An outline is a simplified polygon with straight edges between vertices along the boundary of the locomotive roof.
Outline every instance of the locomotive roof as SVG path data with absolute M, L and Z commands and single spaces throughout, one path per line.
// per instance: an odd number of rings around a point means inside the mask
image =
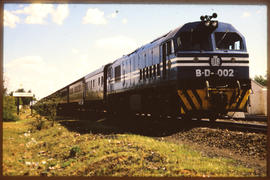
M 113 63 L 125 57 L 129 56 L 133 54 L 144 50 L 145 49 L 156 46 L 156 45 L 171 39 L 174 38 L 180 34 L 178 33 L 184 32 L 191 31 L 191 29 L 195 29 L 198 28 L 199 24 L 201 24 L 201 21 L 197 21 L 195 22 L 191 22 L 180 26 L 157 38 L 151 42 L 142 46 L 131 53 L 120 58 L 114 61 Z M 235 29 L 232 25 L 228 23 L 218 22 L 218 27 L 213 31 L 216 32 L 225 32 L 227 31 L 232 32 L 236 32 L 243 38 L 242 34 Z
M 201 23 L 201 21 L 195 21 L 197 22 L 193 22 L 187 23 L 182 26 L 180 26 L 173 30 L 168 33 L 167 36 L 161 41 L 166 41 L 170 39 L 175 37 L 176 36 L 181 32 L 187 32 L 192 30 L 190 29 L 196 29 Z M 227 31 L 232 32 L 236 32 L 241 36 L 242 36 L 241 33 L 236 30 L 232 25 L 228 23 L 218 22 L 218 27 L 213 31 L 216 32 L 225 32 Z

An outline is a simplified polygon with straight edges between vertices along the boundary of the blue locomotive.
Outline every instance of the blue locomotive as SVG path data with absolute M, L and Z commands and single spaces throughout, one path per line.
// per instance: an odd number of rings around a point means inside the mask
M 47 97 L 42 100 L 57 97 L 60 103 L 60 108 L 89 110 L 87 109 L 104 110 L 109 112 L 122 114 L 141 113 L 145 113 L 155 115 L 164 115 L 202 118 L 206 117 L 211 119 L 215 119 L 229 111 L 246 111 L 251 87 L 249 75 L 249 56 L 247 52 L 245 39 L 242 34 L 235 29 L 232 25 L 212 19 L 217 17 L 216 12 L 211 16 L 201 16 L 201 21 L 188 23 L 173 30 L 128 54 L 106 65 Z

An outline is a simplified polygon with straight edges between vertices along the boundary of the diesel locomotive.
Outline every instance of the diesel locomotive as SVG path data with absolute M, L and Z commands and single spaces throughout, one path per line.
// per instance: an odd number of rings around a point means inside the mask
M 180 116 L 188 118 L 194 117 L 199 118 L 209 118 L 213 120 L 225 114 L 229 111 L 246 111 L 251 87 L 251 82 L 249 76 L 249 57 L 244 36 L 239 32 L 230 24 L 212 20 L 218 16 L 215 12 L 212 16 L 201 16 L 201 21 L 193 22 L 185 24 L 161 36 L 149 43 L 137 49 L 133 52 L 103 66 L 99 69 L 72 83 L 50 95 L 42 99 L 41 102 L 54 98 L 58 100 L 58 107 L 64 111 L 78 110 L 86 111 L 90 110 L 105 111 L 112 113 L 127 114 L 144 113 L 154 115 L 161 115 Z

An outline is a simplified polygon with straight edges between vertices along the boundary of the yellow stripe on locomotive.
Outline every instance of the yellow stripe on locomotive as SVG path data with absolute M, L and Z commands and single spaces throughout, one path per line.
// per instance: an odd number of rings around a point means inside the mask
M 212 111 L 218 108 L 216 103 L 223 103 L 218 105 L 222 108 L 224 112 L 233 111 L 243 111 L 243 112 L 247 111 L 247 105 L 249 97 L 251 90 L 249 89 L 243 89 L 239 90 L 236 88 L 229 88 L 225 89 L 211 88 L 212 89 L 207 89 L 210 91 L 209 96 L 206 89 L 179 89 L 178 92 L 179 99 L 180 103 L 180 105 L 179 109 L 181 114 L 185 114 L 189 112 L 210 111 Z M 224 101 L 213 103 L 213 98 L 216 94 L 218 97 L 221 93 L 225 97 Z

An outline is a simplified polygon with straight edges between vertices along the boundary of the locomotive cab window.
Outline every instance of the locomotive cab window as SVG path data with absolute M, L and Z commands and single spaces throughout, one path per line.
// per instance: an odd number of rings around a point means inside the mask
M 216 49 L 221 50 L 243 50 L 243 44 L 242 39 L 237 33 L 231 32 L 217 32 L 216 31 L 215 36 Z
M 212 50 L 211 38 L 210 33 L 204 32 L 206 33 L 198 32 L 194 32 L 190 31 L 192 32 L 181 32 L 179 36 L 178 36 L 176 40 L 177 44 L 177 49 L 181 51 L 199 51 L 203 50 L 208 51 Z

